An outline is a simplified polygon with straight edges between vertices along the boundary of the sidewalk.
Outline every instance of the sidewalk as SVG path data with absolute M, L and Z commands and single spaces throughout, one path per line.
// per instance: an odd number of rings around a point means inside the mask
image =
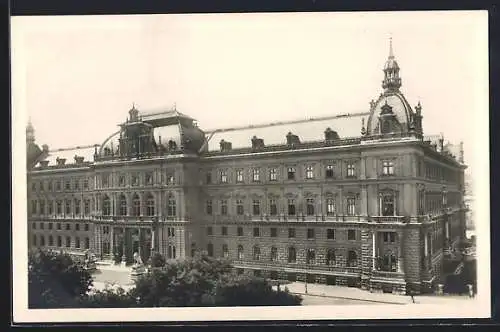
M 307 295 L 337 298 L 391 304 L 413 304 L 411 297 L 404 295 L 397 295 L 385 293 L 371 293 L 368 291 L 357 288 L 353 288 L 342 286 L 334 286 L 318 284 L 307 284 Z M 445 295 L 441 296 L 425 295 L 414 295 L 415 304 L 444 304 L 452 305 L 457 303 L 462 304 L 466 303 L 470 305 L 474 305 L 474 300 L 466 296 L 461 296 Z M 296 294 L 305 295 L 305 284 L 301 282 L 294 282 L 287 285 L 283 285 L 280 287 L 283 291 L 286 286 L 290 292 Z

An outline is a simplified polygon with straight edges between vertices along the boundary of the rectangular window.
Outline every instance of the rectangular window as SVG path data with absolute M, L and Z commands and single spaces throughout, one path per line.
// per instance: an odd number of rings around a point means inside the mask
M 40 224 L 40 229 L 43 230 L 44 228 L 44 224 L 42 221 Z
M 313 216 L 315 214 L 314 199 L 310 198 L 307 198 L 306 201 L 306 212 L 308 216 Z
M 66 214 L 70 214 L 71 212 L 71 204 L 70 200 L 66 200 L 65 203 L 65 212 Z
M 329 216 L 333 216 L 335 213 L 335 202 L 333 198 L 328 198 L 326 199 L 327 215 Z
M 71 230 L 71 224 L 70 223 L 66 223 L 66 230 Z
M 307 238 L 310 239 L 314 239 L 315 237 L 315 230 L 313 228 L 309 228 L 308 230 L 307 228 Z
M 295 178 L 296 171 L 295 167 L 288 167 L 287 172 L 287 179 L 290 180 L 294 180 Z
M 243 182 L 243 170 L 241 169 L 237 169 L 236 172 L 236 182 L 240 183 Z
M 88 178 L 84 178 L 83 181 L 83 188 L 84 190 L 88 190 L 89 188 L 89 182 Z
M 84 202 L 84 213 L 85 215 L 89 215 L 90 213 L 90 200 L 86 199 Z
M 348 240 L 356 240 L 356 231 L 354 230 L 348 230 Z
M 222 247 L 223 256 L 224 258 L 228 258 L 229 254 L 228 246 L 227 244 L 223 244 Z
M 36 224 L 34 221 L 32 224 L 32 229 L 36 229 Z
M 206 212 L 208 215 L 212 215 L 212 200 L 207 200 L 206 203 Z
M 56 189 L 57 191 L 61 191 L 62 187 L 61 180 L 57 180 L 59 181 L 56 181 Z
M 66 237 L 66 247 L 69 248 L 71 247 L 71 239 L 68 235 L 68 237 Z
M 37 212 L 37 202 L 38 201 L 34 200 L 31 202 L 32 214 L 36 214 Z
M 89 249 L 90 247 L 90 240 L 87 236 L 85 239 L 85 249 Z
M 175 183 L 175 179 L 174 174 L 167 174 L 166 179 L 167 179 L 166 183 L 167 181 L 167 185 L 173 185 Z
M 41 201 L 40 202 L 40 214 L 43 215 L 45 214 L 45 201 L 43 200 Z
M 221 200 L 221 215 L 227 215 L 227 200 Z
M 335 239 L 335 230 L 333 229 L 327 229 L 327 239 Z
M 244 214 L 244 210 L 243 201 L 240 199 L 239 198 L 236 202 L 236 207 L 237 215 L 242 215 Z
M 243 236 L 243 229 L 242 227 L 238 227 L 237 230 L 237 236 Z
M 32 191 L 36 191 L 36 183 L 32 183 Z
M 62 203 L 61 201 L 57 201 L 56 204 L 56 213 L 59 214 L 57 215 L 62 214 Z
M 131 177 L 131 185 L 134 186 L 139 186 L 139 176 L 136 174 L 132 174 Z
M 355 169 L 355 164 L 353 162 L 349 162 L 347 165 L 347 177 L 354 177 L 356 176 Z
M 253 169 L 252 172 L 252 178 L 253 182 L 259 182 L 260 180 L 260 169 Z
M 85 224 L 84 226 L 84 230 L 87 231 L 89 231 L 89 224 Z
M 120 187 L 125 187 L 126 183 L 126 179 L 125 175 L 121 175 L 120 174 L 118 183 Z
M 258 227 L 254 227 L 256 228 L 253 228 L 253 236 L 255 237 L 259 237 L 260 235 L 260 229 Z
M 73 184 L 74 186 L 74 190 L 79 190 L 80 188 L 80 186 L 79 179 L 75 179 Z
M 146 185 L 153 185 L 153 173 L 151 172 L 147 172 L 145 175 L 145 179 Z
M 294 199 L 288 199 L 288 215 L 292 215 L 291 216 L 296 214 L 296 210 L 295 201 Z
M 109 174 L 102 174 L 102 187 L 107 188 L 105 187 L 109 187 L 110 178 Z
M 388 160 L 384 161 L 383 162 L 383 175 L 387 175 L 386 176 L 390 175 L 394 175 L 394 163 L 391 161 L 386 161 Z
M 296 235 L 295 228 L 289 228 L 288 231 L 288 237 L 291 238 L 295 238 Z
M 53 190 L 53 185 L 52 181 L 49 181 L 48 184 L 48 190 L 51 191 Z
M 228 230 L 226 226 L 222 226 L 221 230 L 221 234 L 224 236 L 227 236 L 228 234 Z
M 75 248 L 80 248 L 80 239 L 79 237 L 75 237 Z
M 81 202 L 80 200 L 76 200 L 74 201 L 75 207 L 75 214 L 79 215 L 80 214 Z
M 271 168 L 269 171 L 269 177 L 270 181 L 277 181 L 277 169 L 275 168 Z
M 75 230 L 78 231 L 80 230 L 80 224 L 76 223 L 75 226 Z
M 260 200 L 253 200 L 253 215 L 260 215 Z
M 276 201 L 275 199 L 271 199 L 269 200 L 270 210 L 270 215 L 272 216 L 276 216 L 277 214 L 277 206 Z
M 270 236 L 273 237 L 277 237 L 277 228 L 271 228 L 270 231 Z
M 210 225 L 208 228 L 207 226 L 207 235 L 211 236 L 212 234 L 213 236 L 213 229 Z
M 326 173 L 325 171 L 326 178 L 333 178 L 334 176 L 334 166 L 332 165 L 327 165 L 326 168 Z
M 354 216 L 356 213 L 356 201 L 355 197 L 348 197 L 347 200 L 347 215 L 352 216 Z
M 61 230 L 61 223 L 57 223 L 56 225 L 56 229 L 59 230 Z
M 221 170 L 220 173 L 220 182 L 223 183 L 227 183 L 228 179 L 227 174 L 227 170 Z
M 63 237 L 59 236 L 57 238 L 57 245 L 58 247 L 62 247 L 62 238 Z
M 66 190 L 70 190 L 71 188 L 71 184 L 70 180 L 65 180 L 65 188 Z
M 306 165 L 306 179 L 313 179 L 314 177 L 314 170 L 312 165 L 308 165 L 307 167 Z
M 51 230 L 53 229 L 53 223 L 48 223 L 48 229 Z
M 211 172 L 207 172 L 206 175 L 206 182 L 207 184 L 211 184 L 212 182 L 212 176 Z

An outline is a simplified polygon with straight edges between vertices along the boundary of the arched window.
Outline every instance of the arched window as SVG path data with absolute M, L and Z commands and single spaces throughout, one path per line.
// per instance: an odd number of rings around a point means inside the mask
M 103 200 L 103 206 L 102 213 L 104 216 L 108 216 L 111 215 L 111 207 L 110 198 L 106 195 Z
M 40 235 L 40 246 L 43 246 L 41 247 L 45 246 L 45 239 L 44 235 Z
M 133 208 L 132 212 L 133 216 L 140 216 L 141 212 L 141 202 L 140 198 L 138 194 L 135 194 L 133 197 Z
M 327 265 L 334 265 L 336 264 L 336 260 L 335 251 L 334 249 L 328 249 L 327 253 L 326 262 Z
M 253 260 L 260 260 L 260 247 L 258 246 L 254 246 L 253 249 Z
M 347 265 L 349 267 L 356 267 L 357 265 L 357 253 L 355 251 L 351 250 L 349 252 L 348 250 Z
M 241 260 L 244 258 L 244 249 L 242 245 L 238 245 L 237 254 L 238 259 Z
M 208 256 L 212 257 L 214 253 L 213 252 L 213 244 L 211 243 L 210 242 L 207 246 L 207 250 Z
M 122 216 L 126 216 L 127 214 L 127 203 L 125 195 L 121 195 L 119 199 L 119 203 L 120 209 L 119 207 L 120 215 Z
M 146 201 L 147 215 L 148 216 L 154 216 L 155 214 L 155 200 L 153 195 L 151 194 L 150 193 L 147 197 Z
M 270 257 L 271 261 L 277 261 L 278 255 L 277 248 L 273 246 L 272 248 L 271 246 Z
M 295 263 L 296 261 L 296 249 L 293 247 L 289 247 L 288 250 L 288 262 L 291 263 Z
M 170 195 L 169 194 L 168 201 L 167 216 L 172 217 L 176 216 L 176 201 L 174 196 Z

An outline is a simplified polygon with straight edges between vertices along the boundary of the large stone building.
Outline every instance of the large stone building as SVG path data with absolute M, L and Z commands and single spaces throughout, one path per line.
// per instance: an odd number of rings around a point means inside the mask
M 140 113 L 134 106 L 118 130 L 98 145 L 57 150 L 36 147 L 32 125 L 27 128 L 29 245 L 80 252 L 91 248 L 102 260 L 131 262 L 135 251 L 146 261 L 154 249 L 169 258 L 192 256 L 199 249 L 211 255 L 229 257 L 238 270 L 274 278 L 353 286 L 376 291 L 404 292 L 411 289 L 417 292 L 429 291 L 440 280 L 446 251 L 456 246 L 465 235 L 464 174 L 463 151 L 456 157 L 441 136 L 434 142 L 423 135 L 421 103 L 412 108 L 400 90 L 401 80 L 391 44 L 390 54 L 383 69 L 382 93 L 370 103 L 369 112 L 203 132 L 193 119 L 175 110 L 155 113 Z

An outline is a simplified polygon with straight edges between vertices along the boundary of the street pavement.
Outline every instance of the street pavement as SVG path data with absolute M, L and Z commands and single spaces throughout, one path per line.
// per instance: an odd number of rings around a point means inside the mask
M 410 296 L 379 293 L 371 293 L 363 289 L 340 286 L 335 286 L 320 284 L 307 284 L 307 295 L 305 291 L 306 288 L 304 282 L 293 282 L 279 287 L 283 290 L 286 288 L 292 293 L 303 296 L 303 305 L 320 305 L 383 304 L 414 304 Z M 94 275 L 94 289 L 103 289 L 109 284 L 122 287 L 127 290 L 133 286 L 133 282 L 130 278 L 131 267 L 112 266 L 100 266 Z M 441 304 L 445 305 L 462 304 L 467 301 L 474 306 L 474 300 L 466 296 L 453 296 L 417 295 L 413 297 L 416 304 Z M 273 286 L 274 290 L 278 287 Z

